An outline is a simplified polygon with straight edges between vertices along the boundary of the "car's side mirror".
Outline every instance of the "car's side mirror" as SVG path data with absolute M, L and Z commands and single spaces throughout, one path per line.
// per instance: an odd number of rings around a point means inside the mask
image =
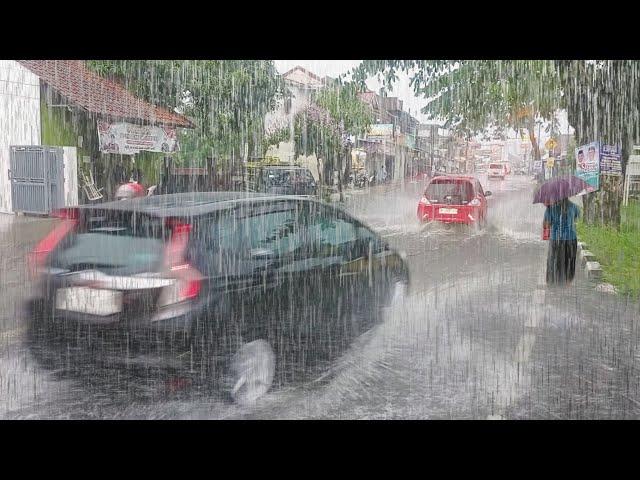
M 485 191 L 484 194 L 485 197 L 491 196 L 492 194 L 492 192 L 490 191 Z

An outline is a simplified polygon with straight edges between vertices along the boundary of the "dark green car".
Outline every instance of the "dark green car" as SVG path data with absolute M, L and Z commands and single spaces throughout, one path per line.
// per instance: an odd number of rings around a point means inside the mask
M 51 368 L 96 375 L 94 365 L 101 362 L 110 372 L 136 364 L 135 358 L 159 356 L 171 363 L 171 368 L 204 383 L 220 386 L 239 402 L 255 400 L 272 386 L 321 375 L 356 338 L 383 320 L 383 308 L 409 284 L 407 263 L 381 237 L 352 216 L 332 206 L 307 197 L 221 192 L 153 196 L 67 210 L 64 220 L 36 247 L 33 266 L 38 273 L 39 294 L 30 304 L 34 321 L 32 331 L 36 356 Z

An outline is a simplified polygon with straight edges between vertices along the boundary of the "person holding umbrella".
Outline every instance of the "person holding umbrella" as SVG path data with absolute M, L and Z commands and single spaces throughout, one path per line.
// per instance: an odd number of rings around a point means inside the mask
M 565 198 L 553 204 L 548 204 L 544 217 L 544 227 L 550 229 L 550 241 L 548 253 L 546 278 L 547 284 L 569 284 L 574 280 L 577 249 L 577 237 L 575 227 L 575 221 L 579 216 L 579 209 L 574 203 Z
M 573 281 L 575 274 L 575 266 L 577 251 L 577 238 L 575 223 L 580 214 L 579 208 L 569 200 L 569 196 L 580 195 L 586 193 L 588 184 L 578 177 L 573 176 L 554 179 L 544 183 L 535 194 L 533 203 L 543 203 L 547 207 L 544 215 L 543 226 L 544 231 L 548 231 L 550 240 L 547 259 L 547 265 L 546 280 L 547 284 L 569 284 Z

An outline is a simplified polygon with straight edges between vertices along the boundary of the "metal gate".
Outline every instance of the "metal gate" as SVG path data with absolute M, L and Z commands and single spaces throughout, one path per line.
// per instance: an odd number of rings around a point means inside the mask
M 64 206 L 64 172 L 63 151 L 62 147 L 32 146 L 10 146 L 10 165 L 9 176 L 11 183 L 12 207 L 13 212 L 17 212 L 37 214 L 49 214 L 54 210 Z

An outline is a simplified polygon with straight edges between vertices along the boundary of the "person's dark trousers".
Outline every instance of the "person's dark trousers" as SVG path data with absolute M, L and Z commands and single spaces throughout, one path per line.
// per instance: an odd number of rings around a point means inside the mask
M 549 244 L 547 263 L 547 267 L 546 280 L 548 284 L 564 284 L 573 280 L 575 275 L 575 268 L 577 249 L 577 240 L 551 240 Z

